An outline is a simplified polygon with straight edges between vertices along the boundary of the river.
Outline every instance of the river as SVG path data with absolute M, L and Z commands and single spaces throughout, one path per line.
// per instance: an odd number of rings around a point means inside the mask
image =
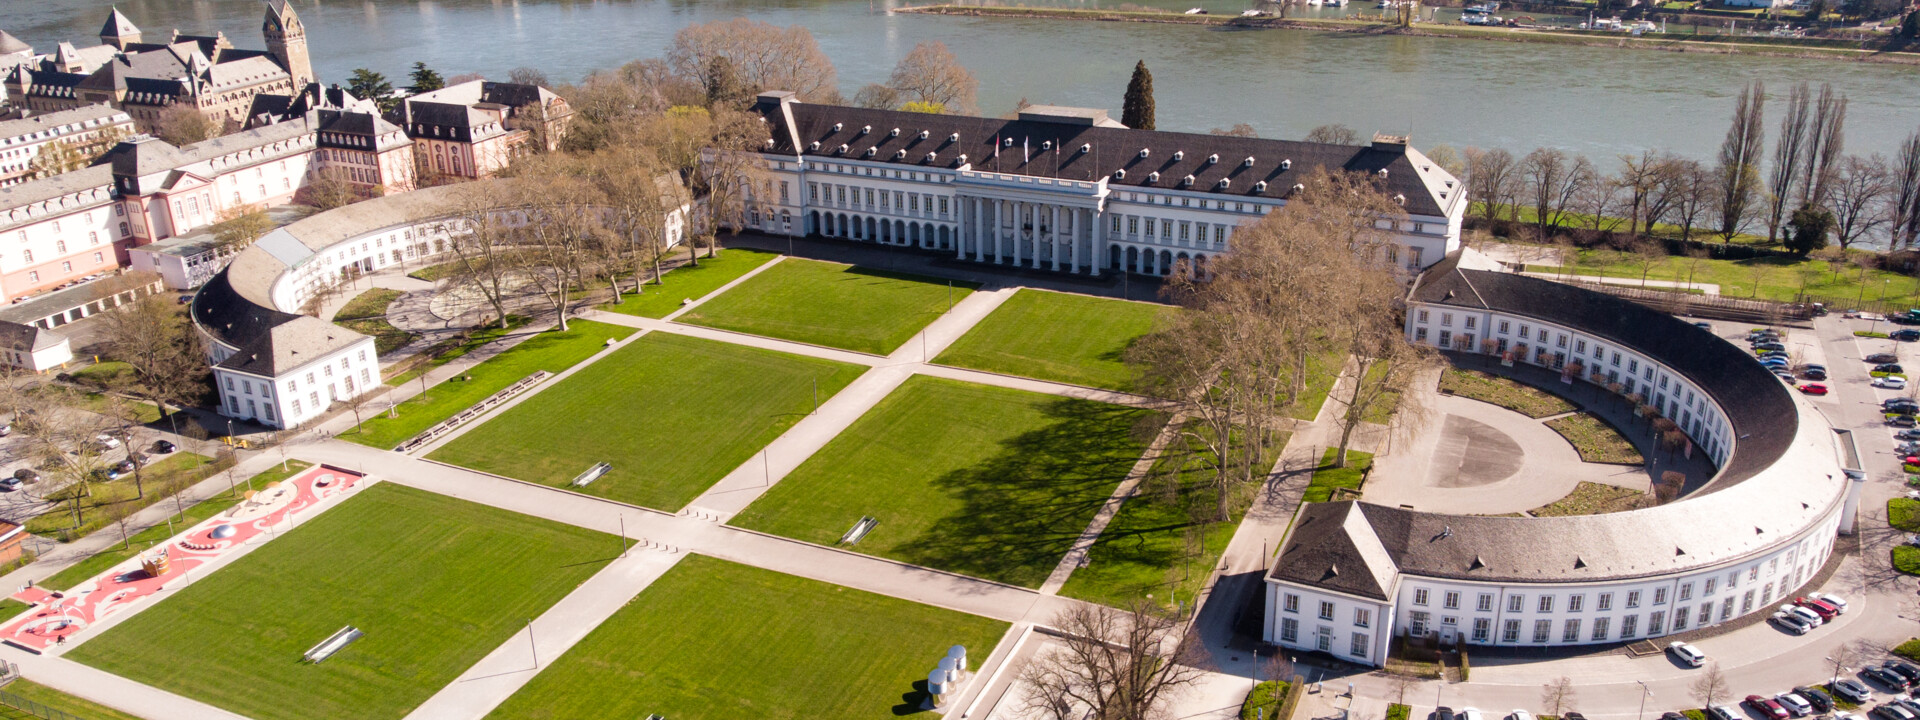
M 1727 56 L 1434 38 L 1384 37 L 1293 31 L 1212 29 L 1198 26 L 892 14 L 866 0 L 624 0 L 578 1 L 450 0 L 440 2 L 293 0 L 307 27 L 315 70 L 326 82 L 343 82 L 353 68 L 372 67 L 402 86 L 411 63 L 422 60 L 446 75 L 477 71 L 498 79 L 517 66 L 539 67 L 556 81 L 576 80 L 590 71 L 661 54 L 675 31 L 688 24 L 745 14 L 770 23 L 806 25 L 838 68 L 841 87 L 849 96 L 864 83 L 884 80 L 892 65 L 921 40 L 942 40 L 981 80 L 980 105 L 987 114 L 1007 114 L 1018 100 L 1117 109 L 1133 63 L 1143 58 L 1154 73 L 1159 129 L 1201 132 L 1245 121 L 1269 137 L 1298 137 L 1316 125 L 1341 122 L 1362 132 L 1411 133 L 1416 145 L 1504 147 L 1519 154 L 1543 144 L 1584 153 L 1612 168 L 1612 156 L 1655 146 L 1702 159 L 1712 157 L 1728 124 L 1734 92 L 1750 79 L 1763 79 L 1776 97 L 1795 81 L 1830 82 L 1850 98 L 1847 151 L 1888 153 L 1920 124 L 1920 69 L 1904 65 L 1770 57 Z M 240 47 L 262 48 L 260 0 L 121 0 L 117 5 L 148 33 L 224 31 Z M 109 4 L 103 0 L 6 0 L 0 4 L 0 27 L 46 53 L 62 40 L 94 45 Z M 1238 12 L 1245 0 L 1141 0 L 1141 4 Z M 1344 12 L 1379 12 L 1357 1 Z M 1094 2 L 1055 1 L 1080 7 L 1101 7 Z

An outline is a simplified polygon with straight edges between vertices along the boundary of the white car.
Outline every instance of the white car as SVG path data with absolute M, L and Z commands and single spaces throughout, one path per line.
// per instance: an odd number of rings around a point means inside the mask
M 1707 659 L 1706 655 L 1696 647 L 1680 641 L 1674 641 L 1669 644 L 1668 650 L 1682 662 L 1691 667 L 1701 667 Z
M 1817 613 L 1809 609 L 1795 605 L 1788 604 L 1780 607 L 1780 611 L 1788 613 L 1796 616 L 1807 622 L 1811 627 L 1817 627 L 1824 624 L 1824 619 Z
M 1789 692 L 1776 695 L 1776 701 L 1785 706 L 1794 717 L 1804 717 L 1812 713 L 1813 709 L 1810 702 L 1796 693 Z
M 1841 614 L 1845 614 L 1848 608 L 1847 603 L 1843 598 L 1835 595 L 1824 593 L 1809 593 L 1807 597 L 1824 602 L 1832 606 Z
M 1484 720 L 1484 716 L 1477 708 L 1471 707 L 1464 707 L 1455 713 L 1456 720 Z
M 1900 377 L 1888 376 L 1873 379 L 1871 384 L 1876 387 L 1896 390 L 1905 388 L 1906 384 L 1906 380 Z
M 96 440 L 103 446 L 107 448 L 116 448 L 120 445 L 120 441 L 116 438 L 109 434 L 103 433 L 96 436 Z
M 1784 610 L 1774 613 L 1769 619 L 1783 629 L 1795 635 L 1804 635 L 1814 627 L 1798 615 Z
M 1515 709 L 1508 716 L 1508 720 L 1535 720 L 1535 716 L 1529 711 L 1522 709 Z

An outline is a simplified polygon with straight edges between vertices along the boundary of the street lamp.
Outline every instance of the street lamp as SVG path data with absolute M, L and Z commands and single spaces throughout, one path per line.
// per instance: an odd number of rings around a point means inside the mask
M 1643 695 L 1640 701 L 1639 710 L 1637 714 L 1637 720 L 1644 718 L 1644 705 L 1647 698 L 1651 696 L 1651 691 L 1645 681 L 1635 680 L 1643 689 Z

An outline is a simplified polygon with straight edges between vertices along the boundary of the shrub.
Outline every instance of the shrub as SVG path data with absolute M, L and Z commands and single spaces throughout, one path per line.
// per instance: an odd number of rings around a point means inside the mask
M 1920 548 L 1907 545 L 1901 545 L 1893 548 L 1891 554 L 1894 568 L 1901 572 L 1914 575 L 1920 575 Z
M 1901 644 L 1892 650 L 1893 654 L 1911 660 L 1920 661 L 1920 638 L 1911 639 Z
M 1264 681 L 1255 686 L 1248 694 L 1243 704 L 1239 717 L 1243 720 L 1254 720 L 1261 717 L 1271 720 L 1281 717 L 1279 713 L 1283 702 L 1289 694 L 1290 684 L 1283 681 Z
M 1408 720 L 1411 710 L 1410 706 L 1403 704 L 1395 703 L 1390 705 L 1385 715 L 1384 720 Z

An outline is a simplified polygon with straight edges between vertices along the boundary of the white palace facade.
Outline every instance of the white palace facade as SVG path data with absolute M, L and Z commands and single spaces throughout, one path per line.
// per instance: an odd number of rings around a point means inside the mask
M 769 194 L 751 204 L 745 222 L 751 229 L 778 235 L 813 235 L 947 252 L 962 260 L 1095 276 L 1119 270 L 1165 276 L 1182 260 L 1203 268 L 1208 258 L 1228 250 L 1236 228 L 1284 205 L 1302 178 L 1319 169 L 1373 174 L 1408 213 L 1389 252 L 1393 263 L 1417 272 L 1457 248 L 1467 201 L 1462 183 L 1398 137 L 1377 136 L 1370 145 L 1354 146 L 1127 129 L 1096 110 L 1033 105 L 1011 120 L 804 104 L 785 91 L 763 93 L 754 107 L 769 131 L 761 153 L 772 178 Z
M 1818 575 L 1832 554 L 1837 534 L 1852 533 L 1863 474 L 1849 432 L 1831 427 L 1820 413 L 1735 346 L 1669 315 L 1605 294 L 1497 270 L 1463 249 L 1423 273 L 1408 296 L 1406 333 L 1412 342 L 1452 351 L 1460 362 L 1507 363 L 1549 385 L 1586 382 L 1638 396 L 1676 424 L 1717 469 L 1705 484 L 1666 504 L 1626 512 L 1568 517 L 1498 517 L 1442 514 L 1354 501 L 1308 503 L 1299 510 L 1267 576 L 1265 640 L 1282 646 L 1368 665 L 1381 665 L 1393 636 L 1486 646 L 1555 646 L 1627 642 L 1679 633 L 1771 610 Z

